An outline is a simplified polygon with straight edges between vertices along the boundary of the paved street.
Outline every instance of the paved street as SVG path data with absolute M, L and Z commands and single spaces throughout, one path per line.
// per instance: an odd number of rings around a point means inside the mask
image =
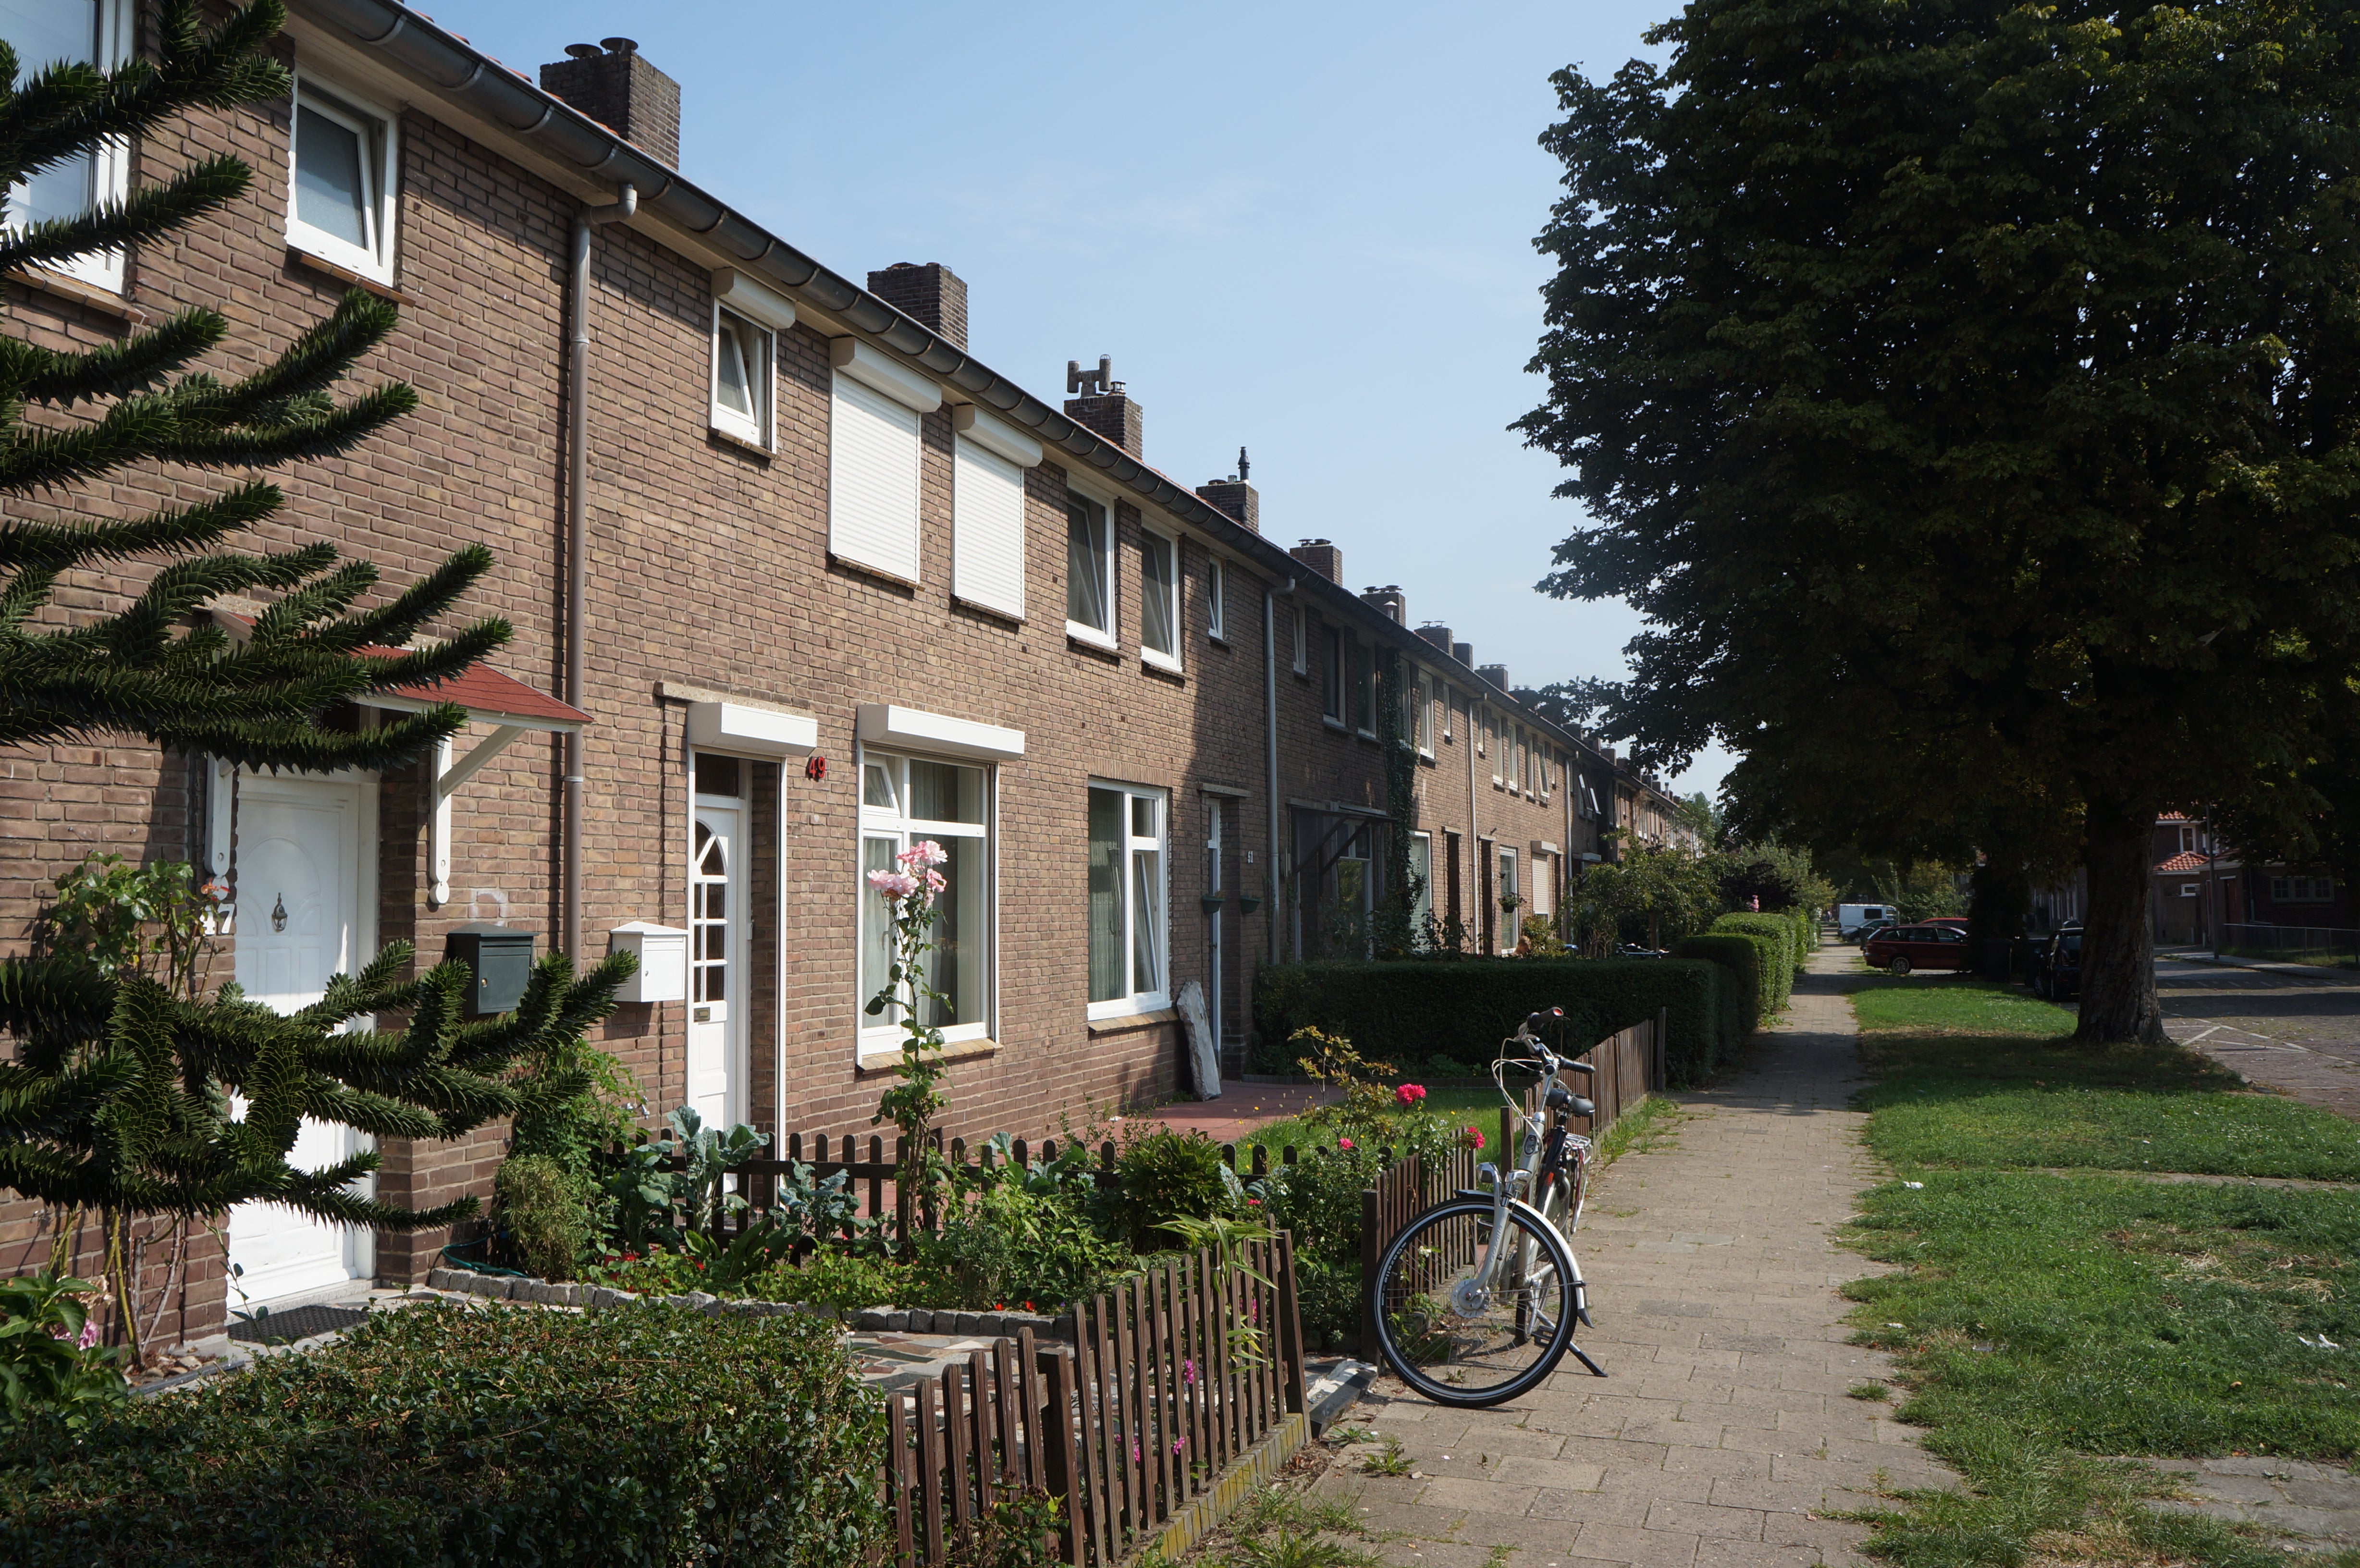
M 1881 1475 L 1901 1486 L 1945 1485 L 1948 1475 L 1879 1405 L 1850 1399 L 1846 1388 L 1886 1372 L 1887 1358 L 1851 1345 L 1837 1285 L 1876 1269 L 1828 1242 L 1876 1173 L 1856 1139 L 1863 1116 L 1844 1107 L 1859 1080 L 1851 1013 L 1838 988 L 1858 960 L 1850 947 L 1822 949 L 1782 1026 L 1761 1042 L 1753 1071 L 1681 1102 L 1694 1112 L 1673 1147 L 1619 1161 L 1592 1197 L 1579 1240 L 1599 1326 L 1582 1340 L 1612 1377 L 1596 1380 L 1570 1358 L 1543 1391 L 1491 1411 L 1453 1412 L 1419 1400 L 1388 1377 L 1349 1419 L 1404 1443 L 1416 1477 L 1365 1476 L 1349 1452 L 1317 1484 L 1323 1493 L 1359 1493 L 1371 1526 L 1403 1533 L 1376 1550 L 1414 1568 L 1482 1568 L 1504 1546 L 1515 1568 L 1576 1568 L 1607 1563 L 1676 1568 L 1851 1562 L 1866 1528 L 1819 1516 L 1869 1505 Z
M 2324 974 L 2319 978 L 2162 956 L 2157 963 L 2158 987 L 2171 1038 L 2203 1051 L 2250 1080 L 2360 1121 L 2360 986 L 2353 976 Z

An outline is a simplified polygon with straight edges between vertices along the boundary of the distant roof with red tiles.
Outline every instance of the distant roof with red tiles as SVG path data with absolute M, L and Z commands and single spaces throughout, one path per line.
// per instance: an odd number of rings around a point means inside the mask
M 2183 813 L 2173 811 L 2159 813 L 2158 819 L 2158 823 L 2169 822 L 2185 822 L 2191 820 Z
M 2210 864 L 2209 856 L 2194 852 L 2183 852 L 2158 864 L 2154 869 L 2158 874 L 2189 872 L 2202 870 Z

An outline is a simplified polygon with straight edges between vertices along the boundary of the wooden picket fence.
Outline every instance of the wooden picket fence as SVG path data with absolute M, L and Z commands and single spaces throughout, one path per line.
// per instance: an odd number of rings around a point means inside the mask
M 842 1171 L 859 1203 L 858 1220 L 890 1219 L 897 1235 L 905 1236 L 938 1228 L 938 1215 L 916 1212 L 901 1199 L 895 1180 L 906 1149 L 906 1140 L 896 1136 L 890 1151 L 882 1135 L 841 1134 L 833 1138 L 825 1133 L 789 1135 L 783 1141 L 782 1159 L 753 1159 L 734 1169 L 738 1192 L 748 1200 L 749 1209 L 722 1219 L 721 1231 L 733 1236 L 775 1202 L 779 1184 L 797 1164 L 808 1165 L 813 1179 L 822 1181 Z M 1251 1181 L 1270 1173 L 1273 1152 L 1263 1146 L 1220 1145 L 1223 1160 L 1244 1180 Z M 995 1158 L 990 1146 L 937 1138 L 937 1146 L 953 1167 L 989 1169 Z M 1014 1139 L 1008 1151 L 1011 1163 L 1025 1169 L 1056 1160 L 1060 1144 L 1052 1138 L 1034 1149 L 1026 1139 Z M 1099 1144 L 1090 1171 L 1100 1186 L 1119 1186 L 1117 1146 L 1110 1140 Z M 1290 1144 L 1278 1152 L 1279 1164 L 1296 1164 L 1299 1151 Z
M 942 1563 L 990 1517 L 993 1505 L 1031 1490 L 1060 1501 L 1059 1558 L 1077 1568 L 1111 1568 L 1217 1486 L 1222 1475 L 1306 1406 L 1302 1342 L 1290 1236 L 1241 1242 L 1229 1260 L 1211 1249 L 1170 1258 L 1076 1308 L 1071 1347 L 1037 1345 L 1029 1330 L 1014 1341 L 1004 1339 L 890 1399 L 886 1484 L 896 1564 Z
M 1388 1161 L 1372 1186 L 1362 1191 L 1361 1246 L 1363 1301 L 1372 1308 L 1379 1262 L 1392 1241 L 1431 1206 L 1475 1185 L 1483 1158 L 1505 1171 L 1518 1160 L 1517 1138 L 1521 1118 L 1503 1104 L 1499 1112 L 1498 1141 L 1480 1152 L 1462 1149 L 1431 1170 L 1415 1155 Z M 1650 1093 L 1666 1087 L 1666 1045 L 1668 1030 L 1668 1010 L 1611 1036 L 1577 1059 L 1594 1065 L 1594 1074 L 1564 1073 L 1568 1086 L 1593 1102 L 1596 1113 L 1577 1129 L 1595 1137 Z M 1540 1109 L 1546 1085 L 1536 1083 L 1525 1091 L 1524 1111 Z M 1466 1261 L 1437 1253 L 1434 1266 Z M 1462 1241 L 1471 1246 L 1472 1227 Z

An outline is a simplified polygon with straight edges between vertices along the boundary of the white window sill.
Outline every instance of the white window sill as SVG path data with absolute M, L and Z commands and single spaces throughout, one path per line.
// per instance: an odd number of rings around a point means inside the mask
M 1229 645 L 1229 639 L 1226 633 L 1221 631 L 1207 631 L 1207 640 L 1212 643 L 1225 647 Z
M 1337 719 L 1323 714 L 1321 722 L 1324 727 L 1340 734 L 1349 734 L 1350 732 L 1346 724 Z
M 1087 1032 L 1094 1037 L 1140 1030 L 1178 1021 L 1179 1013 L 1162 997 L 1143 997 L 1110 1003 L 1091 1004 Z M 1111 1009 L 1105 1017 L 1098 1015 L 1100 1008 Z
M 767 443 L 719 423 L 711 423 L 709 427 L 709 433 L 714 439 L 737 447 L 767 460 L 775 455 L 774 449 Z
M 986 1058 L 997 1054 L 1001 1048 L 997 1041 L 987 1036 L 946 1042 L 938 1060 L 952 1061 Z M 857 1059 L 857 1069 L 862 1073 L 889 1072 L 898 1067 L 902 1058 L 901 1048 L 880 1049 L 865 1044 L 859 1048 Z
M 1360 738 L 1374 742 L 1380 738 L 1376 731 L 1366 729 L 1360 729 L 1355 732 Z
M 1120 642 L 1111 635 L 1099 629 L 1068 620 L 1065 624 L 1066 636 L 1070 641 L 1109 652 L 1120 652 Z
M 393 287 L 391 266 L 341 240 L 291 221 L 288 228 L 288 243 L 294 251 L 350 272 L 356 282 Z
M 1142 648 L 1141 660 L 1144 666 L 1172 674 L 1184 674 L 1182 664 L 1176 657 L 1157 650 Z

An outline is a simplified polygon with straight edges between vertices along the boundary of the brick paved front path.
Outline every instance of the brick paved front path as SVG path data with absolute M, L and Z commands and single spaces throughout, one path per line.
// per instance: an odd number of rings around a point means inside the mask
M 1677 1096 L 1691 1113 L 1672 1148 L 1624 1157 L 1593 1192 L 1578 1242 L 1598 1324 L 1581 1342 L 1612 1375 L 1599 1381 L 1569 1358 L 1545 1388 L 1511 1405 L 1469 1413 L 1432 1406 L 1385 1377 L 1346 1421 L 1402 1441 L 1416 1477 L 1364 1476 L 1352 1449 L 1316 1483 L 1320 1493 L 1358 1493 L 1371 1528 L 1403 1533 L 1375 1550 L 1411 1568 L 1480 1568 L 1504 1546 L 1509 1568 L 1588 1568 L 1600 1563 L 1676 1568 L 1851 1563 L 1866 1527 L 1814 1516 L 1869 1506 L 1880 1473 L 1896 1486 L 1941 1486 L 1952 1480 L 1879 1405 L 1848 1399 L 1847 1388 L 1886 1373 L 1887 1357 L 1850 1345 L 1838 1285 L 1878 1268 L 1830 1244 L 1827 1235 L 1852 1214 L 1854 1194 L 1879 1178 L 1856 1139 L 1863 1116 L 1844 1107 L 1860 1081 L 1851 1013 L 1837 970 L 1858 965 L 1853 949 L 1836 945 L 1819 953 L 1782 1026 L 1758 1041 L 1749 1067 L 1710 1092 Z

